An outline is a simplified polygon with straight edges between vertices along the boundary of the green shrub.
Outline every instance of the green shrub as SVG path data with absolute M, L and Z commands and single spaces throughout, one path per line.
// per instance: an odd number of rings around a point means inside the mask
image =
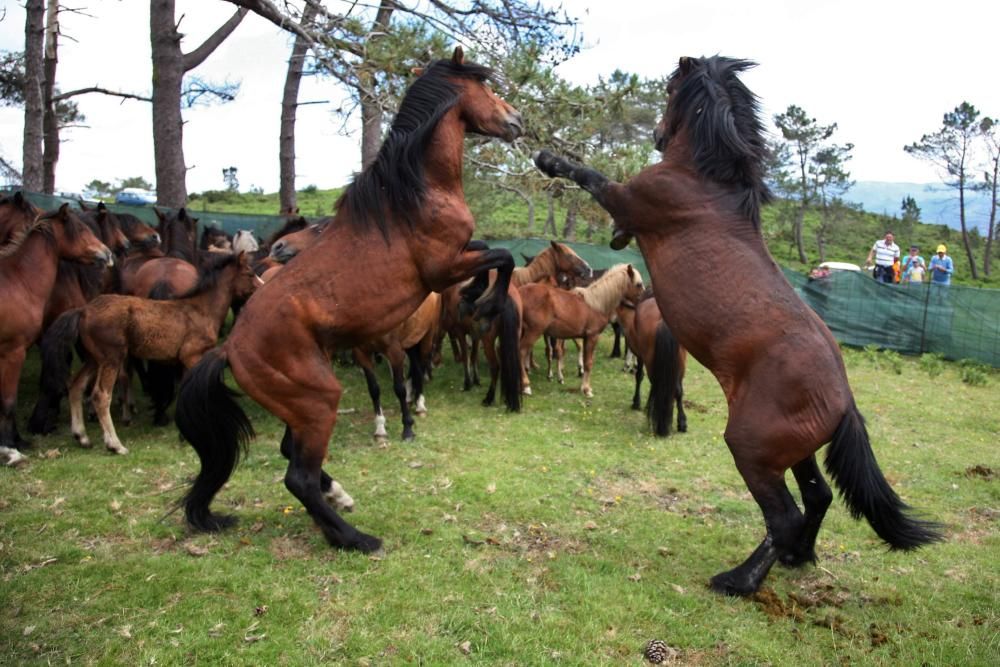
M 944 356 L 940 353 L 925 353 L 920 358 L 919 362 L 920 368 L 928 374 L 931 379 L 938 377 L 944 369 Z
M 965 383 L 974 386 L 987 386 L 991 368 L 977 361 L 966 359 L 959 362 L 961 380 Z
M 897 352 L 893 350 L 883 350 L 881 357 L 882 359 L 895 374 L 900 375 L 902 374 L 903 364 L 902 356 Z

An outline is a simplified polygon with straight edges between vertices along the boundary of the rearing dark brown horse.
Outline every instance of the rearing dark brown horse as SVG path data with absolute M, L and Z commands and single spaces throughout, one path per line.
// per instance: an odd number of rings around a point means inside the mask
M 669 101 L 656 135 L 663 160 L 620 185 L 597 172 L 542 151 L 534 161 L 548 175 L 573 179 L 613 216 L 617 230 L 611 246 L 620 249 L 634 235 L 648 267 L 659 309 L 680 343 L 718 378 L 730 408 L 725 438 L 740 473 L 764 515 L 767 532 L 763 542 L 742 565 L 712 577 L 711 587 L 722 594 L 747 595 L 757 590 L 775 561 L 794 566 L 815 560 L 815 538 L 832 496 L 816 462 L 815 451 L 828 442 L 826 465 L 854 518 L 864 517 L 892 549 L 911 549 L 942 539 L 937 525 L 913 519 L 878 467 L 862 417 L 854 401 L 837 343 L 820 318 L 798 298 L 767 250 L 761 235 L 759 209 L 770 197 L 763 175 L 767 151 L 756 98 L 737 78 L 752 62 L 716 56 L 709 58 L 682 58 L 668 82 Z M 805 506 L 804 516 L 785 484 L 785 472 L 791 467 Z
M 184 378 L 177 403 L 176 420 L 182 435 L 193 445 L 201 460 L 201 469 L 183 501 L 188 522 L 195 528 L 214 531 L 231 524 L 234 519 L 211 513 L 209 503 L 233 472 L 242 445 L 254 434 L 251 425 L 222 379 L 228 365 L 236 382 L 248 395 L 287 424 L 280 450 L 289 460 L 284 484 L 300 500 L 332 546 L 369 552 L 380 548 L 380 539 L 354 529 L 329 505 L 334 482 L 322 469 L 343 388 L 331 369 L 330 354 L 334 348 L 352 347 L 389 331 L 415 311 L 428 294 L 490 268 L 501 269 L 495 288 L 480 305 L 484 311 L 502 312 L 514 263 L 508 250 L 480 250 L 482 245 L 471 241 L 475 223 L 463 196 L 462 181 L 464 135 L 475 133 L 511 141 L 522 133 L 521 116 L 490 89 L 491 69 L 464 62 L 460 47 L 451 59 L 434 62 L 410 85 L 377 158 L 346 188 L 335 217 L 316 241 L 260 288 L 247 303 L 224 345 L 208 353 Z

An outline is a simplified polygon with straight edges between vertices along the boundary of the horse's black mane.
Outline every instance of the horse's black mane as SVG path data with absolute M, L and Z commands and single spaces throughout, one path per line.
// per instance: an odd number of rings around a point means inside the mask
M 668 100 L 668 131 L 672 136 L 681 125 L 687 130 L 696 168 L 701 175 L 716 182 L 743 188 L 742 211 L 758 229 L 760 224 L 760 207 L 771 200 L 772 195 L 765 181 L 765 162 L 768 154 L 763 125 L 759 117 L 759 99 L 738 79 L 737 74 L 757 65 L 751 61 L 720 56 L 687 60 L 671 76 L 671 82 L 679 82 Z
M 487 81 L 493 79 L 494 73 L 490 68 L 472 63 L 458 64 L 449 58 L 433 62 L 415 81 L 406 92 L 387 136 L 375 160 L 363 171 L 357 175 L 337 203 L 337 209 L 346 211 L 352 224 L 364 226 L 375 224 L 387 240 L 388 236 L 387 224 L 390 218 L 404 221 L 412 226 L 414 213 L 421 207 L 426 191 L 424 176 L 424 155 L 436 125 L 444 115 L 458 100 L 458 90 L 448 79 L 465 78 Z

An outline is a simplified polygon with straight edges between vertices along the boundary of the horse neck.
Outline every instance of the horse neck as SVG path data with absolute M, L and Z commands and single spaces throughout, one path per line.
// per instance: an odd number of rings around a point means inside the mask
M 516 286 L 542 281 L 555 276 L 556 268 L 551 249 L 548 248 L 536 256 L 529 264 L 524 267 L 515 268 L 512 278 L 512 282 Z
M 212 322 L 217 333 L 221 328 L 229 311 L 234 296 L 236 279 L 239 271 L 238 265 L 231 265 L 222 269 L 215 285 L 210 289 L 186 300 L 199 313 Z
M 630 285 L 630 281 L 626 273 L 615 273 L 585 288 L 578 288 L 588 305 L 594 310 L 609 318 L 627 292 Z
M 428 144 L 428 149 L 424 158 L 425 178 L 430 190 L 432 185 L 450 192 L 463 192 L 462 181 L 464 150 L 465 124 L 461 119 L 459 107 L 456 105 L 440 119 Z
M 21 281 L 29 293 L 47 297 L 52 290 L 55 283 L 59 259 L 55 244 L 43 231 L 37 230 L 30 233 L 10 256 L 0 258 L 0 265 L 5 269 L 9 280 L 11 276 L 23 277 Z

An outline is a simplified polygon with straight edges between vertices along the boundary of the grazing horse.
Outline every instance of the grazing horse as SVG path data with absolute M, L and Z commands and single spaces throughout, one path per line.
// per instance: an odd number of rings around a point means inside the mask
M 795 293 L 768 252 L 760 231 L 760 207 L 771 197 L 765 182 L 766 142 L 756 96 L 739 81 L 738 74 L 754 65 L 750 61 L 719 57 L 682 59 L 667 83 L 668 103 L 655 137 L 663 159 L 625 183 L 615 183 L 594 170 L 542 151 L 534 161 L 545 174 L 569 178 L 588 191 L 616 222 L 611 246 L 619 250 L 634 236 L 649 268 L 657 304 L 680 343 L 718 378 L 730 409 L 725 438 L 737 467 L 764 516 L 767 537 L 742 565 L 712 577 L 711 588 L 723 594 L 748 595 L 756 591 L 776 560 L 791 567 L 815 560 L 816 535 L 833 496 L 816 462 L 815 451 L 829 442 L 825 465 L 854 517 L 864 516 L 890 548 L 908 550 L 942 539 L 938 526 L 914 518 L 879 470 L 862 417 L 854 400 L 838 345 L 826 325 Z M 785 484 L 785 472 L 791 467 L 805 506 L 804 516 Z
M 663 319 L 648 287 L 638 302 L 624 301 L 619 305 L 617 312 L 627 345 L 637 357 L 638 363 L 635 372 L 635 388 L 631 409 L 641 410 L 641 396 L 640 391 L 644 370 L 649 377 L 650 391 L 646 407 L 648 421 L 655 435 L 663 437 L 669 435 L 673 419 L 673 409 L 676 402 L 678 432 L 687 432 L 687 421 L 683 406 L 683 380 L 686 364 L 687 352 L 678 343 Z
M 65 204 L 57 210 L 40 215 L 0 249 L 0 460 L 13 465 L 23 458 L 13 448 L 25 445 L 16 428 L 15 415 L 18 385 L 27 350 L 41 334 L 45 307 L 55 283 L 59 260 L 111 265 L 113 254 Z
M 55 376 L 47 381 L 65 383 L 70 368 L 58 362 L 69 355 L 74 344 L 78 344 L 84 363 L 69 385 L 69 396 L 72 434 L 82 447 L 90 448 L 83 419 L 83 396 L 88 385 L 93 381 L 92 402 L 102 428 L 104 443 L 108 450 L 118 454 L 129 453 L 118 438 L 110 413 L 112 393 L 119 371 L 127 358 L 179 363 L 185 368 L 193 366 L 206 351 L 214 347 L 233 298 L 237 296 L 249 297 L 258 282 L 245 255 L 228 254 L 213 259 L 202 272 L 198 284 L 188 293 L 171 300 L 159 301 L 128 295 L 102 295 L 82 307 L 63 314 L 43 337 L 42 351 L 45 361 L 52 360 L 48 367 Z
M 522 367 L 527 367 L 529 354 L 536 341 L 543 335 L 560 339 L 583 338 L 584 368 L 581 391 L 587 397 L 593 397 L 590 378 L 596 346 L 600 335 L 607 326 L 612 315 L 623 300 L 636 300 L 644 289 L 641 274 L 629 264 L 620 264 L 612 267 L 599 279 L 587 287 L 568 291 L 542 283 L 525 284 L 520 289 L 524 312 L 520 347 Z M 524 394 L 531 394 L 530 382 L 524 385 Z M 561 357 L 557 360 L 561 366 Z
M 280 451 L 290 460 L 284 480 L 287 488 L 302 503 L 332 546 L 369 552 L 379 549 L 382 541 L 349 525 L 329 503 L 333 479 L 322 469 L 343 389 L 330 364 L 331 350 L 353 346 L 392 330 L 414 312 L 429 294 L 491 268 L 501 269 L 494 288 L 478 304 L 484 316 L 503 311 L 514 262 L 510 252 L 473 241 L 474 219 L 463 197 L 462 178 L 464 135 L 474 133 L 512 141 L 523 133 L 520 114 L 490 89 L 491 69 L 463 62 L 462 48 L 456 48 L 452 58 L 433 62 L 410 86 L 377 157 L 346 189 L 338 203 L 336 216 L 313 246 L 305 250 L 251 297 L 222 347 L 210 352 L 185 376 L 178 399 L 175 422 L 197 452 L 202 466 L 183 502 L 188 523 L 201 530 L 217 530 L 231 524 L 234 519 L 212 513 L 208 505 L 236 468 L 241 447 L 253 434 L 252 425 L 222 380 L 227 365 L 236 383 L 254 400 L 287 424 Z
M 354 359 L 363 370 L 375 414 L 375 431 L 372 437 L 383 442 L 389 438 L 385 428 L 386 420 L 382 410 L 380 399 L 381 392 L 374 370 L 373 354 L 382 353 L 389 362 L 393 379 L 393 390 L 399 400 L 403 427 L 402 440 L 412 440 L 415 436 L 413 429 L 414 420 L 410 410 L 410 402 L 414 404 L 414 412 L 419 415 L 426 414 L 427 410 L 423 390 L 425 371 L 429 370 L 431 355 L 440 319 L 441 303 L 440 293 L 432 292 L 414 313 L 387 334 L 368 341 L 354 348 Z M 404 373 L 404 364 L 407 356 L 410 360 L 409 391 Z

